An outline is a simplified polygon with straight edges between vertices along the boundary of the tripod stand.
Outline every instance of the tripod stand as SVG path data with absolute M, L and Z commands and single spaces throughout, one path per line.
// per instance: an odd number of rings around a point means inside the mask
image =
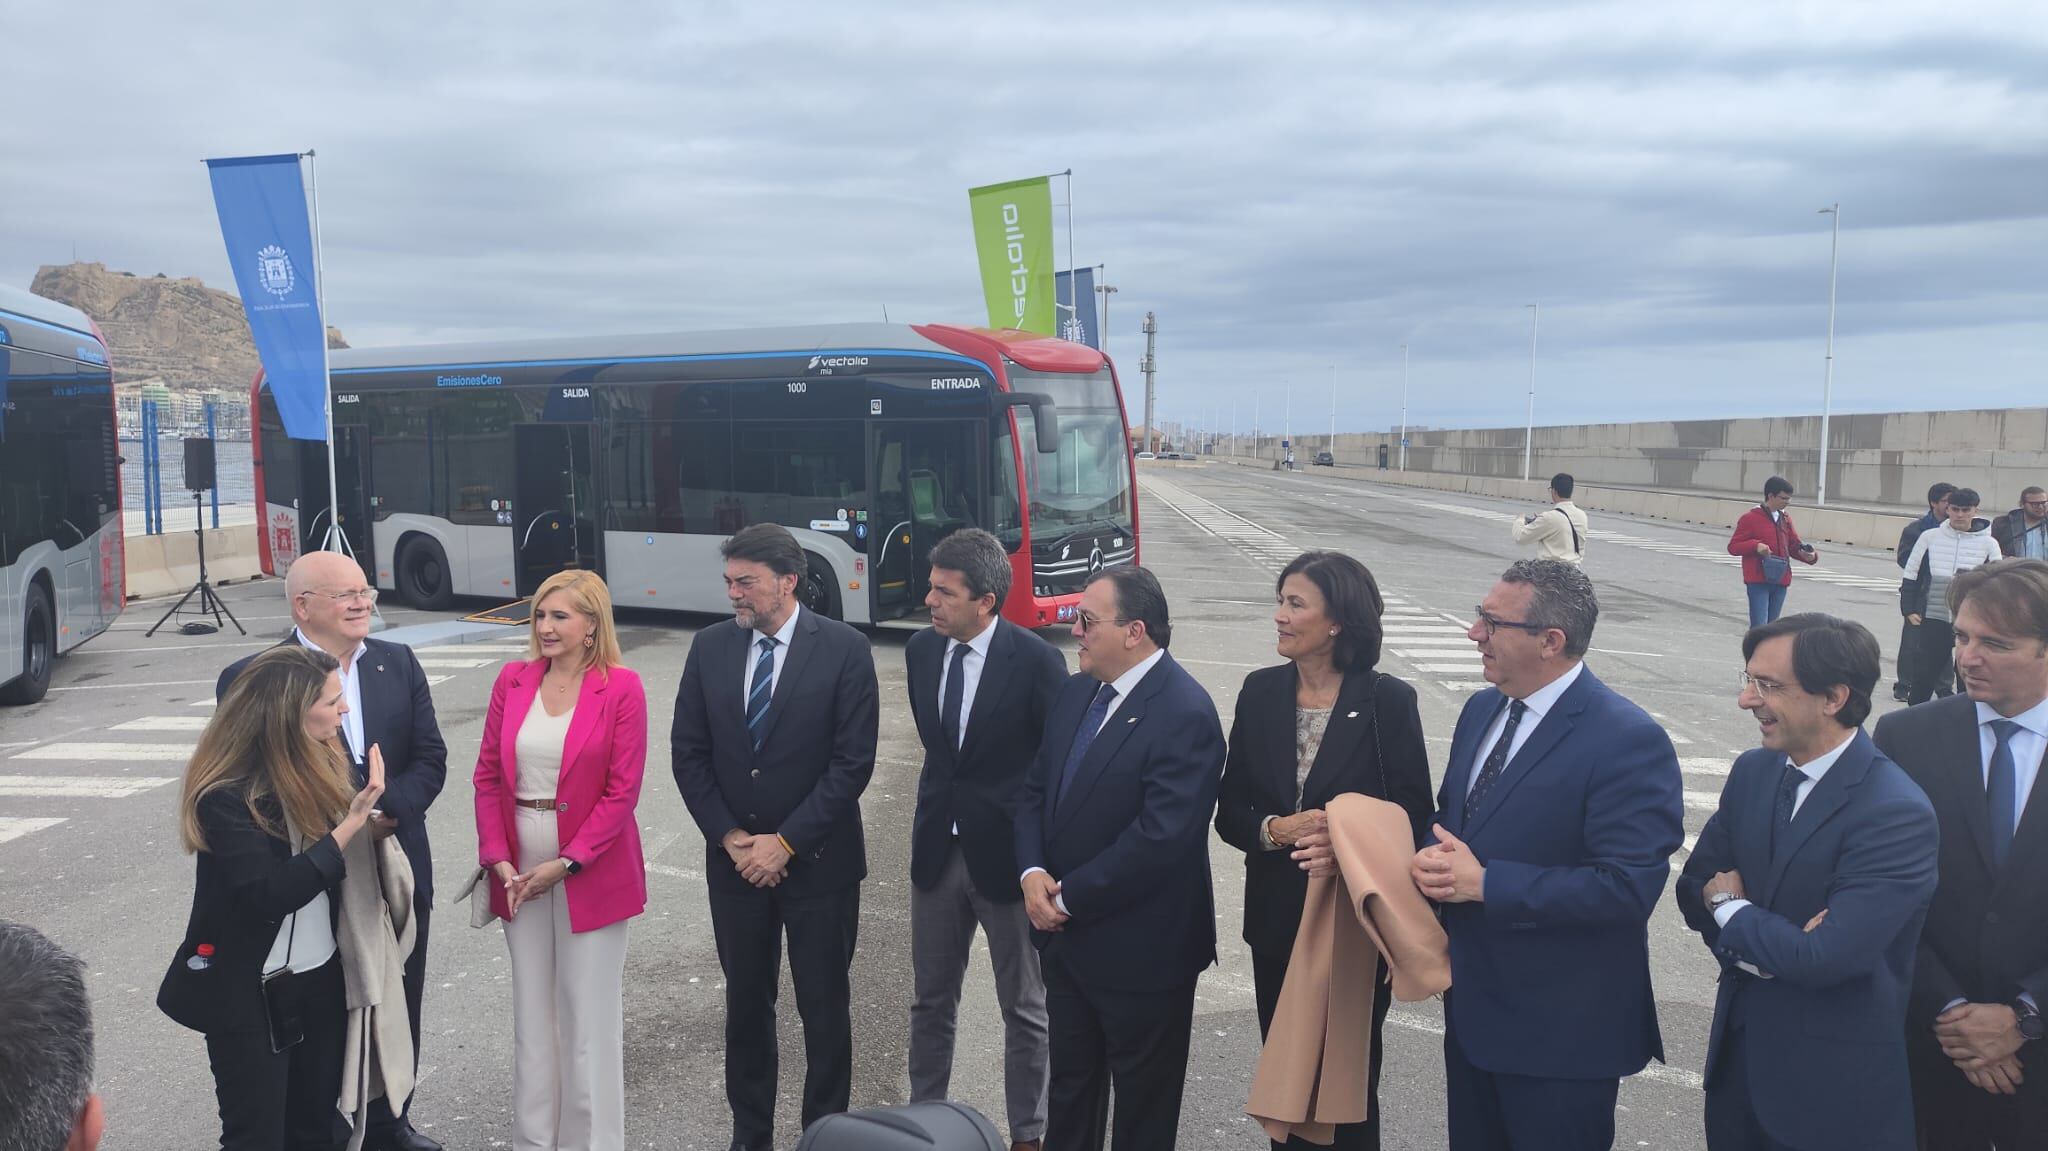
M 197 581 L 144 635 L 150 637 L 174 616 L 178 615 L 195 594 L 201 598 L 193 614 L 203 617 L 211 613 L 214 622 L 210 626 L 198 619 L 181 625 L 180 632 L 184 634 L 208 634 L 221 630 L 223 614 L 244 636 L 246 631 L 211 586 L 207 577 L 204 542 L 204 526 L 201 490 L 192 491 L 195 504 L 195 530 L 199 571 Z

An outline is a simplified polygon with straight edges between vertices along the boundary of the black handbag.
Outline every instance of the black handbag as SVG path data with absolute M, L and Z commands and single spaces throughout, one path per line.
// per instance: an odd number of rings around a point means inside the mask
M 273 1053 L 283 1053 L 305 1040 L 303 1008 L 305 978 L 290 967 L 292 945 L 295 941 L 296 920 L 298 912 L 294 911 L 291 918 L 284 963 L 278 969 L 261 974 L 261 990 L 268 1033 Z

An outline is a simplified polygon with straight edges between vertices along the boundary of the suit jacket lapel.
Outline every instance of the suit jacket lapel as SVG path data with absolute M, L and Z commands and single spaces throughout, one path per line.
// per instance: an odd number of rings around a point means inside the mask
M 1936 747 L 1957 749 L 1946 770 L 1953 800 L 1960 808 L 1988 875 L 1995 877 L 1999 871 L 1991 853 L 1988 802 L 1984 779 L 1980 739 L 1974 705 L 1960 692 L 1950 699 L 1961 702 L 1949 705 L 1954 717 L 1947 724 L 1948 729 L 1937 734 Z
M 1466 800 L 1474 769 L 1480 740 L 1509 702 L 1497 689 L 1489 688 L 1482 694 L 1491 695 L 1491 705 L 1468 709 L 1461 715 L 1459 725 L 1454 731 L 1453 744 L 1442 789 L 1443 825 L 1454 834 L 1463 837 L 1466 833 Z M 1474 722 L 1472 717 L 1478 715 L 1485 717 Z
M 1742 802 L 1733 808 L 1741 818 L 1735 837 L 1736 869 L 1746 876 L 1752 875 L 1763 876 L 1768 882 L 1771 859 L 1771 829 L 1775 814 L 1775 795 L 1785 758 L 1781 753 L 1767 757 L 1764 769 L 1752 774 L 1748 795 L 1738 797 Z M 1759 900 L 1764 887 L 1759 885 Z
M 1811 836 L 1848 802 L 1850 788 L 1861 783 L 1872 761 L 1874 747 L 1864 733 L 1858 730 L 1850 745 L 1808 794 L 1776 846 L 1766 882 L 1760 890 L 1758 899 L 1768 906 L 1793 857 Z M 1775 810 L 1776 789 L 1772 787 L 1772 805 Z
M 1515 752 L 1492 787 L 1482 808 L 1468 825 L 1462 836 L 1468 841 L 1479 832 L 1492 816 L 1506 806 L 1513 791 L 1535 767 L 1574 727 L 1585 706 L 1585 696 L 1597 682 L 1589 668 L 1585 669 L 1539 720 L 1536 727 L 1519 751 Z
M 354 670 L 363 707 L 363 761 L 367 764 L 369 748 L 383 745 L 389 719 L 396 709 L 394 699 L 397 693 L 396 674 L 386 653 L 374 645 L 367 645 L 357 660 Z M 387 770 L 395 765 L 387 761 Z
M 781 716 L 787 709 L 787 703 L 808 670 L 810 650 L 816 641 L 817 621 L 809 611 L 800 611 L 796 627 L 791 637 L 788 653 L 784 656 L 781 674 L 777 677 L 766 713 L 763 718 L 758 743 L 764 747 Z M 745 729 L 745 702 L 742 698 L 740 720 L 743 733 Z
M 1290 662 L 1283 676 L 1276 677 L 1274 697 L 1255 711 L 1263 725 L 1257 736 L 1259 743 L 1259 761 L 1265 768 L 1263 783 L 1269 790 L 1271 800 L 1279 810 L 1293 812 L 1295 800 L 1296 747 L 1294 736 L 1295 707 L 1299 681 L 1297 669 Z
M 937 733 L 939 725 L 937 668 L 943 664 L 947 639 L 935 630 L 928 629 L 923 640 L 914 639 L 908 650 L 906 673 L 914 724 L 928 753 L 943 746 L 944 740 Z
M 520 672 L 516 674 L 509 691 L 501 721 L 500 742 L 501 771 L 508 790 L 516 787 L 517 777 L 516 751 L 517 735 L 537 696 L 545 670 L 545 661 L 537 660 L 525 664 Z
M 559 779 L 565 779 L 573 772 L 579 752 L 604 719 L 605 707 L 604 694 L 608 686 L 604 676 L 594 669 L 585 673 L 580 688 L 575 712 L 565 739 Z
M 998 621 L 982 666 L 974 701 L 969 714 L 963 717 L 966 727 L 962 744 L 954 757 L 957 762 L 967 762 L 969 750 L 978 746 L 977 742 L 984 726 L 1001 704 L 1011 674 L 1016 640 L 1007 633 L 1003 623 Z
M 1054 824 L 1082 807 L 1087 796 L 1130 733 L 1142 722 L 1150 698 L 1158 690 L 1172 656 L 1166 655 L 1145 675 L 1129 698 L 1111 713 L 1077 768 L 1073 781 L 1054 813 Z M 1058 787 L 1058 780 L 1053 780 L 1054 788 Z
M 1369 669 L 1349 671 L 1344 677 L 1321 742 L 1302 791 L 1302 806 L 1324 806 L 1330 796 L 1325 794 L 1333 777 L 1341 772 L 1346 764 L 1357 761 L 1363 740 L 1377 719 L 1370 702 L 1376 673 Z M 1287 761 L 1291 766 L 1294 761 L 1291 755 Z

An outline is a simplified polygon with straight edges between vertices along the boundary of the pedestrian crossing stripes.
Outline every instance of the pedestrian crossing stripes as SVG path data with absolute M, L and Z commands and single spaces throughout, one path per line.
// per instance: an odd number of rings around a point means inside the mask
M 178 781 L 176 777 L 86 776 L 46 776 L 0 775 L 0 798 L 123 798 Z
M 34 747 L 14 754 L 11 759 L 82 761 L 187 761 L 196 747 L 193 743 L 145 743 L 55 742 Z
M 0 844 L 64 823 L 67 819 L 60 817 L 26 818 L 22 817 L 0 817 Z
M 109 730 L 118 731 L 185 731 L 194 732 L 203 731 L 211 720 L 206 716 L 146 716 L 113 725 Z

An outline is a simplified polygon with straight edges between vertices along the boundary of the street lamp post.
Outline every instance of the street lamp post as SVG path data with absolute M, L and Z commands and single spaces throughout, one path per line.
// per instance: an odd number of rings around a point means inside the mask
M 1401 348 L 1403 356 L 1403 365 L 1399 455 L 1399 470 L 1405 473 L 1408 437 L 1407 432 L 1408 410 L 1409 355 L 1408 344 L 1402 343 Z
M 1826 209 L 1818 210 L 1818 214 L 1830 214 L 1833 218 L 1832 225 L 1828 330 L 1825 363 L 1823 405 L 1820 435 L 1818 476 L 1816 506 L 1825 506 L 1827 489 L 1827 459 L 1829 444 L 1829 422 L 1831 406 L 1832 366 L 1832 349 L 1836 304 L 1836 278 L 1839 236 L 1839 202 Z
M 1110 353 L 1110 337 L 1113 330 L 1110 321 L 1110 298 L 1119 290 L 1115 286 L 1104 283 L 1096 286 L 1095 290 L 1102 295 L 1103 301 L 1101 342 L 1103 354 L 1107 357 Z M 1098 264 L 1098 269 L 1104 267 Z
M 1535 393 L 1537 335 L 1540 312 L 1538 304 L 1526 305 L 1532 312 L 1532 322 L 1530 368 L 1528 391 L 1527 416 L 1525 431 L 1524 480 L 1528 482 L 1531 478 L 1531 465 L 1533 446 L 1533 412 Z

